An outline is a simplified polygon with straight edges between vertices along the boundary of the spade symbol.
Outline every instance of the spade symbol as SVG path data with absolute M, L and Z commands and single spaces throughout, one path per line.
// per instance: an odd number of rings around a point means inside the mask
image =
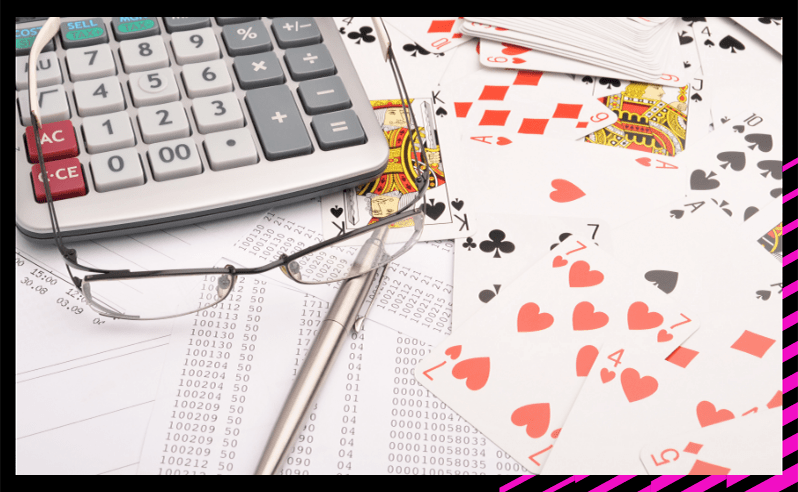
M 679 38 L 680 45 L 690 44 L 693 40 L 692 36 L 687 35 L 687 31 L 682 31 L 682 32 L 678 34 Z
M 446 207 L 444 203 L 442 202 L 435 203 L 435 199 L 430 199 L 430 203 L 422 205 L 421 208 L 424 210 L 425 214 L 433 220 L 437 220 L 443 213 Z
M 687 61 L 685 61 L 684 63 L 683 61 L 684 67 L 684 68 L 688 68 L 692 65 Z
M 765 171 L 761 176 L 767 177 L 769 172 L 775 180 L 782 180 L 782 161 L 774 160 L 766 160 L 758 163 L 757 167 Z
M 688 26 L 692 27 L 695 22 L 706 22 L 706 18 L 704 17 L 682 17 L 682 21 L 689 22 Z
M 719 46 L 723 49 L 730 49 L 732 53 L 736 53 L 735 49 L 741 51 L 745 50 L 745 46 L 739 41 L 733 37 L 728 35 L 720 41 Z
M 691 101 L 692 100 L 696 102 L 702 101 L 702 97 L 698 93 L 694 93 L 691 97 Z
M 478 296 L 483 303 L 487 303 L 497 295 L 498 295 L 501 284 L 494 284 L 495 293 L 491 290 L 487 289 L 480 292 Z
M 515 250 L 515 246 L 512 242 L 504 241 L 506 234 L 502 231 L 494 228 L 487 236 L 491 239 L 480 242 L 479 248 L 484 252 L 489 253 L 495 250 L 494 258 L 501 258 L 499 252 L 507 254 L 511 253 Z
M 756 291 L 757 297 L 758 298 L 764 301 L 766 301 L 770 298 L 771 294 L 771 292 L 767 290 L 758 290 L 760 291 Z
M 707 46 L 710 47 L 714 46 L 714 42 L 710 41 L 712 40 L 707 39 L 704 43 L 706 47 Z
M 607 89 L 611 89 L 614 87 L 619 87 L 620 85 L 620 81 L 616 79 L 603 77 L 599 79 L 599 84 L 602 85 L 607 85 Z
M 744 133 L 745 129 L 746 128 L 742 125 L 737 125 L 733 126 L 733 131 L 737 133 Z
M 436 115 L 443 117 L 449 113 L 442 107 L 439 107 L 436 111 Z
M 463 201 L 458 199 L 459 198 L 455 198 L 455 201 L 450 202 L 453 207 L 457 210 L 460 211 L 464 205 L 464 203 Z
M 582 78 L 582 82 L 589 84 L 593 83 L 593 78 L 590 76 L 585 76 Z
M 676 210 L 671 210 L 670 213 L 672 218 L 680 219 L 684 214 L 684 211 L 679 209 L 674 209 Z
M 746 160 L 744 152 L 728 151 L 717 154 L 717 159 L 723 163 L 719 165 L 725 170 L 729 164 L 734 171 L 740 171 L 745 168 Z
M 734 213 L 729 209 L 724 207 L 730 204 L 724 200 L 719 204 L 718 203 L 715 199 L 711 200 L 722 209 L 725 213 L 731 217 Z
M 691 175 L 690 181 L 691 189 L 694 190 L 709 190 L 717 188 L 720 186 L 720 182 L 711 178 L 716 175 L 713 171 L 708 175 L 702 170 L 695 170 Z
M 782 194 L 782 188 L 776 188 L 770 191 L 770 194 L 774 199 Z
M 721 123 L 725 124 L 725 123 L 730 120 L 729 119 L 728 117 L 722 117 L 721 119 Z
M 781 21 L 782 17 L 761 17 L 757 20 L 761 23 L 766 24 L 770 24 L 771 22 L 775 25 L 781 25 L 776 21 Z
M 746 141 L 753 144 L 748 147 L 753 150 L 758 146 L 760 151 L 765 152 L 769 152 L 772 148 L 772 139 L 771 135 L 767 134 L 750 134 L 745 137 Z
M 678 277 L 678 272 L 674 272 L 665 270 L 653 270 L 645 273 L 645 279 L 654 283 L 655 286 L 667 294 L 671 293 L 675 288 Z
M 342 207 L 336 206 L 332 208 L 331 207 L 330 211 L 336 218 L 340 217 L 343 211 Z
M 752 216 L 758 212 L 760 210 L 756 207 L 752 206 L 746 209 L 744 213 L 744 221 L 746 221 Z

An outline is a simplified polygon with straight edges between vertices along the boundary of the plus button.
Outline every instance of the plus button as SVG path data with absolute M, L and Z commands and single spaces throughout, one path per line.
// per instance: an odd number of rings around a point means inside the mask
M 274 114 L 276 115 L 271 118 L 273 120 L 278 120 L 279 123 L 282 123 L 283 118 L 285 118 L 288 116 L 284 114 L 281 114 L 279 111 Z

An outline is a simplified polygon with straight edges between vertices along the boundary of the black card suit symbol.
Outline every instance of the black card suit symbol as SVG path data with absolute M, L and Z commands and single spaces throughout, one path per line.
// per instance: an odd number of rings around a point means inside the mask
M 721 119 L 721 123 L 725 124 L 725 123 L 730 120 L 729 119 L 728 117 L 722 117 Z
M 425 56 L 431 53 L 426 50 L 418 44 L 412 43 L 408 43 L 403 46 L 403 50 L 407 52 L 412 53 L 410 56 L 416 57 L 417 53 Z
M 778 21 L 780 21 L 783 19 L 780 17 L 761 17 L 757 20 L 761 23 L 766 24 L 770 24 L 771 22 L 775 25 L 780 25 Z
M 732 127 L 734 132 L 739 133 L 744 133 L 745 129 L 744 125 L 736 125 Z
M 475 243 L 471 237 L 468 237 L 466 241 L 462 245 L 463 247 L 468 249 L 470 252 L 472 248 L 476 248 L 477 244 Z
M 368 43 L 374 42 L 376 40 L 375 36 L 370 34 L 373 30 L 370 26 L 365 26 L 356 31 L 350 32 L 347 36 L 351 39 L 357 39 L 356 44 L 360 44 L 362 41 Z
M 330 211 L 335 218 L 336 216 L 336 218 L 340 217 L 343 211 L 344 210 L 340 207 L 336 206 L 332 208 L 331 207 Z
M 484 252 L 489 253 L 495 250 L 494 258 L 501 258 L 500 252 L 507 254 L 511 253 L 515 250 L 515 246 L 512 242 L 504 241 L 506 234 L 502 231 L 494 228 L 487 236 L 491 239 L 480 242 L 479 248 Z
M 726 208 L 723 208 L 731 204 L 729 203 L 724 200 L 720 203 L 719 203 L 714 199 L 711 200 L 722 209 L 725 213 L 731 217 L 733 213 L 730 209 Z
M 678 34 L 680 45 L 683 45 L 691 43 L 693 41 L 693 37 L 689 36 L 687 32 L 688 31 L 682 31 L 682 32 Z
M 778 180 L 782 180 L 782 161 L 776 160 L 767 160 L 761 161 L 756 166 L 766 172 L 760 174 L 766 178 L 770 173 L 774 179 Z
M 478 296 L 483 303 L 487 303 L 497 295 L 498 295 L 501 284 L 494 284 L 495 293 L 491 290 L 487 289 L 480 292 Z
M 424 210 L 425 214 L 433 220 L 437 220 L 443 213 L 446 207 L 443 202 L 439 202 L 436 204 L 434 199 L 430 199 L 430 203 L 422 205 L 421 208 Z
M 345 29 L 346 28 L 343 27 L 339 28 L 339 32 L 343 35 L 345 35 L 346 34 Z
M 462 208 L 464 204 L 464 202 L 463 201 L 456 198 L 455 201 L 452 201 L 451 204 L 456 210 L 460 211 Z
M 707 46 L 710 47 L 714 46 L 714 42 L 710 41 L 712 40 L 707 39 L 704 43 L 706 47 Z
M 756 291 L 757 298 L 762 299 L 760 300 L 766 301 L 770 298 L 771 294 L 771 292 L 767 290 L 758 290 L 760 291 Z
M 580 80 L 586 84 L 590 84 L 594 82 L 593 78 L 590 76 L 585 76 Z
M 672 218 L 680 219 L 684 214 L 684 211 L 679 209 L 669 211 Z
M 442 107 L 439 107 L 436 111 L 436 115 L 443 117 L 449 113 Z
M 662 270 L 653 270 L 645 273 L 645 279 L 654 283 L 655 286 L 667 294 L 672 293 L 676 286 L 678 278 L 678 272 Z
M 708 175 L 702 170 L 696 170 L 691 174 L 690 185 L 692 190 L 709 190 L 717 188 L 720 186 L 720 182 L 711 178 L 716 175 L 713 171 Z
M 719 46 L 723 49 L 730 49 L 731 53 L 736 53 L 735 49 L 741 51 L 745 50 L 745 46 L 739 41 L 735 38 L 729 35 L 728 35 L 719 42 Z
M 730 151 L 717 154 L 717 159 L 723 163 L 719 165 L 725 170 L 729 164 L 734 171 L 740 171 L 745 168 L 746 160 L 744 152 Z
M 550 250 L 552 250 L 556 247 L 563 241 L 573 234 L 566 232 L 565 233 L 561 233 L 559 237 L 558 238 L 559 242 L 551 245 Z
M 770 191 L 770 194 L 774 199 L 782 194 L 782 188 L 776 188 Z
M 688 24 L 691 28 L 695 22 L 706 22 L 706 18 L 704 17 L 682 17 L 682 20 L 690 23 Z
M 691 100 L 695 101 L 696 102 L 702 101 L 702 98 L 700 94 L 696 93 L 695 93 L 691 96 Z
M 688 68 L 692 65 L 688 62 L 690 61 L 684 61 L 683 64 L 684 64 L 684 68 Z
M 599 84 L 602 85 L 607 85 L 607 89 L 611 89 L 614 87 L 616 88 L 620 86 L 620 81 L 617 79 L 603 77 L 599 79 Z
M 744 221 L 746 221 L 752 216 L 758 212 L 760 210 L 756 207 L 752 206 L 746 209 L 744 213 Z
M 750 134 L 745 137 L 746 142 L 752 143 L 752 145 L 748 146 L 750 149 L 754 150 L 758 147 L 760 151 L 765 152 L 769 152 L 772 148 L 773 144 L 771 135 L 767 134 Z

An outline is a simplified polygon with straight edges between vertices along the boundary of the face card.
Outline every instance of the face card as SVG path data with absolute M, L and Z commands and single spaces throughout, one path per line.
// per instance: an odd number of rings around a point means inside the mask
M 464 35 L 459 31 L 463 21 L 463 17 L 384 17 L 383 19 L 401 31 L 423 48 L 430 52 L 444 52 L 461 45 L 471 39 L 471 36 Z
M 740 229 L 741 236 L 744 241 L 754 241 L 763 248 L 764 252 L 770 255 L 781 265 L 783 260 L 783 216 L 782 203 L 778 200 L 774 200 L 762 210 L 755 215 L 744 224 Z
M 673 305 L 663 293 L 627 277 L 622 267 L 587 238 L 571 235 L 507 287 L 495 300 L 466 321 L 444 342 L 431 351 L 414 369 L 416 379 L 530 471 L 537 474 L 555 444 L 568 411 L 594 361 L 604 339 L 614 333 L 626 333 L 629 345 L 663 358 L 698 328 L 696 317 Z

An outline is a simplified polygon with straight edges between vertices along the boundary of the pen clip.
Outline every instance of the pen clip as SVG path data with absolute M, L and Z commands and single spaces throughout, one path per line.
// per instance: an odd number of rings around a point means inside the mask
M 354 323 L 353 327 L 356 333 L 360 333 L 363 328 L 363 324 L 368 316 L 373 305 L 377 295 L 380 289 L 385 272 L 387 268 L 387 264 L 382 267 L 379 279 L 378 278 L 377 286 L 375 290 L 374 297 L 368 307 L 365 314 L 357 318 Z

